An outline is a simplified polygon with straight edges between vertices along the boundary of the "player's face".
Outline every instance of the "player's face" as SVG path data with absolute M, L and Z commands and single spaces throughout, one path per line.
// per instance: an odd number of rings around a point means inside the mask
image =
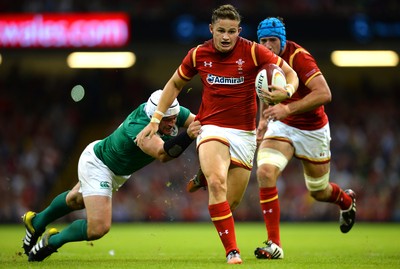
M 160 122 L 159 127 L 159 132 L 165 135 L 171 135 L 177 120 L 177 115 L 173 115 L 175 116 L 164 117 Z
M 264 37 L 260 39 L 260 44 L 264 46 L 269 49 L 277 55 L 279 55 L 281 43 L 279 38 L 271 36 L 272 37 Z
M 239 27 L 239 22 L 235 20 L 223 19 L 219 19 L 214 23 L 209 25 L 211 34 L 212 32 L 214 46 L 217 50 L 224 53 L 231 51 L 236 43 L 238 37 L 241 31 L 241 27 Z

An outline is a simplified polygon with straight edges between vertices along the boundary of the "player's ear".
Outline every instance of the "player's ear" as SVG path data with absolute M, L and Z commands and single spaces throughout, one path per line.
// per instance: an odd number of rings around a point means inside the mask
M 238 27 L 238 33 L 240 34 L 242 30 L 242 27 Z
M 211 24 L 209 24 L 209 29 L 211 34 L 213 34 L 213 25 Z

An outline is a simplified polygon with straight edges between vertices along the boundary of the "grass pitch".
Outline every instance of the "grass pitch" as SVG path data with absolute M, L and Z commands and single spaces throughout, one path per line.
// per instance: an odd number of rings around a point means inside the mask
M 400 224 L 394 223 L 383 224 L 373 223 L 356 223 L 352 231 L 347 234 L 341 234 L 337 223 L 282 223 L 281 232 L 285 258 L 281 260 L 257 260 L 253 253 L 255 247 L 260 246 L 265 239 L 265 229 L 263 223 L 236 222 L 237 240 L 240 248 L 243 261 L 243 265 L 228 265 L 225 260 L 223 247 L 212 223 L 172 223 L 149 223 L 113 224 L 111 231 L 102 239 L 91 242 L 77 242 L 66 244 L 49 258 L 42 262 L 27 263 L 27 257 L 22 253 L 21 242 L 24 232 L 24 225 L 0 225 L 0 268 L 63 268 L 67 269 L 76 268 L 147 268 L 178 269 L 200 268 L 205 269 L 226 268 L 232 266 L 255 269 L 260 268 L 324 268 L 400 268 Z M 59 223 L 56 228 L 62 229 L 63 225 Z

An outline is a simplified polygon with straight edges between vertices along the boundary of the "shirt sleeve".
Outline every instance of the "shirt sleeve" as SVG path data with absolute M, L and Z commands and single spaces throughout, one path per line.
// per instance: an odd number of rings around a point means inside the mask
M 257 44 L 257 61 L 259 62 L 259 66 L 262 66 L 266 64 L 275 64 L 279 66 L 280 67 L 282 67 L 283 63 L 282 59 L 271 51 L 263 46 Z
M 311 54 L 304 50 L 303 50 L 296 53 L 293 58 L 293 68 L 295 69 L 298 76 L 301 81 L 306 85 L 311 79 L 312 78 L 320 74 L 321 74 L 321 72 L 315 60 Z
M 195 66 L 196 66 L 196 62 L 195 58 L 198 46 L 197 48 L 192 48 L 187 54 L 183 60 L 181 64 L 178 69 L 178 74 L 183 80 L 188 81 L 192 79 L 197 73 L 198 72 Z

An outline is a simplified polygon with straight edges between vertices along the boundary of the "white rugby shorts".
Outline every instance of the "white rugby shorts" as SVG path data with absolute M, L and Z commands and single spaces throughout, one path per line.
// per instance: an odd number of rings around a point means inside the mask
M 219 141 L 229 146 L 229 149 L 231 157 L 231 162 L 236 165 L 242 167 L 246 169 L 251 170 L 253 166 L 253 161 L 257 145 L 256 140 L 256 131 L 246 131 L 237 129 L 221 127 L 214 125 L 202 125 L 201 130 L 196 142 L 197 147 L 202 143 L 210 140 L 214 140 Z
M 96 195 L 112 197 L 112 193 L 120 188 L 131 176 L 118 176 L 113 173 L 95 154 L 93 149 L 95 144 L 100 141 L 94 141 L 87 146 L 82 153 L 79 160 L 78 165 L 78 176 L 80 183 L 80 191 L 84 197 Z
M 266 132 L 264 136 L 264 139 L 268 138 L 281 137 L 285 138 L 290 141 L 293 145 L 295 151 L 294 155 L 298 158 L 307 160 L 313 162 L 324 162 L 329 161 L 331 157 L 330 146 L 330 142 L 331 140 L 329 123 L 320 129 L 314 130 L 303 130 L 296 128 L 290 126 L 285 124 L 280 121 L 270 121 Z

